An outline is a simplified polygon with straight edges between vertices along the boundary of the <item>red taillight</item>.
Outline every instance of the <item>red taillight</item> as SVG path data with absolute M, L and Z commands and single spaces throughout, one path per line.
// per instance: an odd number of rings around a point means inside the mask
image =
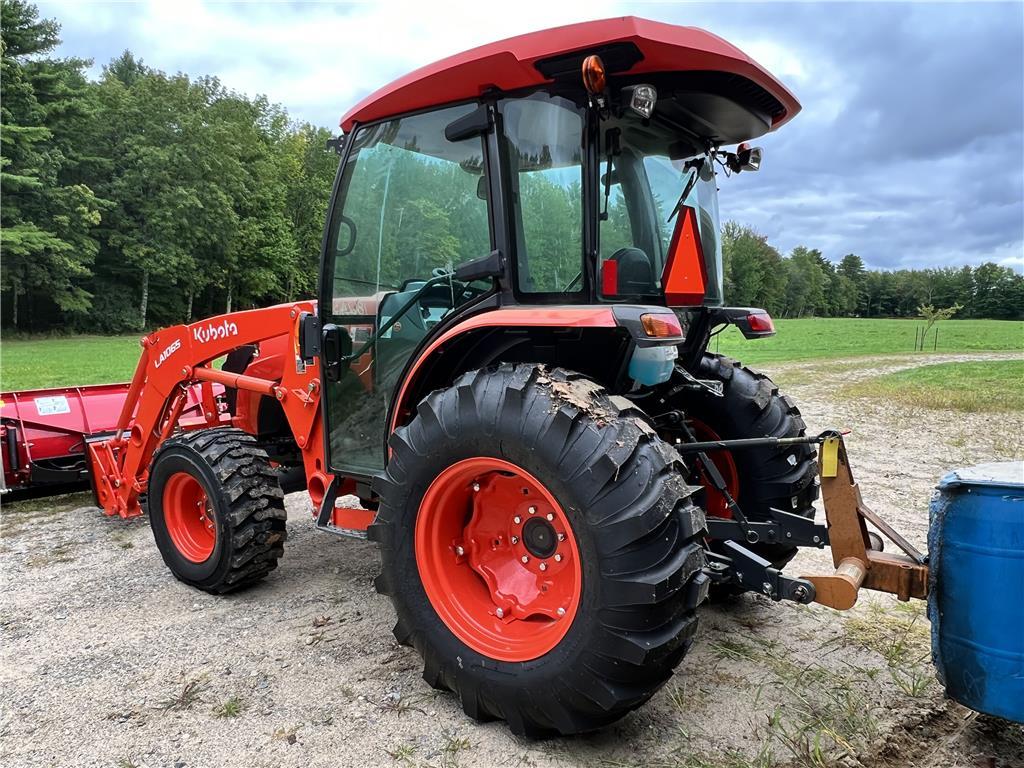
M 602 295 L 607 296 L 614 296 L 618 295 L 618 262 L 610 259 L 602 261 L 601 274 Z
M 661 338 L 683 336 L 682 329 L 678 318 L 673 314 L 662 313 L 656 314 L 648 314 L 641 315 L 640 320 L 645 333 L 649 336 Z
M 747 321 L 751 331 L 759 333 L 774 333 L 775 331 L 773 320 L 767 312 L 760 312 L 747 315 Z

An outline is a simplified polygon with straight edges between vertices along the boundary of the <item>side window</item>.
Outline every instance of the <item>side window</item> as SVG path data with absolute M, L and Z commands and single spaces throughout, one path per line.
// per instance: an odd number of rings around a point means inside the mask
M 574 283 L 582 268 L 582 236 L 583 222 L 582 199 L 583 173 L 582 156 L 583 117 L 578 108 L 569 100 L 538 94 L 529 98 L 503 102 L 502 109 L 505 136 L 509 150 L 516 228 L 518 287 L 522 292 L 561 293 Z
M 658 262 L 663 267 L 665 257 L 668 251 L 674 227 L 674 221 L 668 222 L 669 213 L 677 200 L 672 198 L 679 185 L 681 174 L 681 161 L 672 162 L 667 156 L 651 155 L 643 158 L 643 162 L 652 196 L 659 240 L 661 244 Z
M 431 278 L 432 270 L 451 266 L 488 254 L 490 246 L 486 198 L 481 193 L 484 160 L 480 138 L 453 143 L 444 138 L 444 128 L 454 120 L 472 111 L 476 105 L 464 105 L 391 121 L 361 129 L 354 137 L 355 146 L 345 170 L 344 199 L 334 214 L 330 244 L 334 252 L 334 297 L 370 296 L 382 291 L 400 290 L 407 281 Z
M 471 103 L 389 121 L 358 130 L 345 168 L 328 235 L 327 263 L 332 264 L 330 304 L 320 309 L 323 320 L 342 327 L 355 356 L 338 381 L 329 384 L 325 397 L 331 468 L 353 471 L 374 471 L 384 466 L 385 419 L 399 378 L 413 352 L 436 324 L 456 307 L 491 289 L 490 282 L 463 284 L 450 278 L 425 286 L 429 279 L 447 274 L 454 266 L 486 255 L 491 249 L 482 138 L 478 137 L 451 143 L 445 137 L 445 127 L 477 107 Z

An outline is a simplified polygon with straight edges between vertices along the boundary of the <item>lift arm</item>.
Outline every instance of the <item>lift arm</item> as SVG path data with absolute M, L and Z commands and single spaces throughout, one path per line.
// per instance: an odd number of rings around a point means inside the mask
M 302 302 L 217 316 L 191 324 L 164 328 L 142 339 L 143 350 L 113 435 L 88 441 L 88 458 L 97 501 L 107 514 L 130 518 L 142 514 L 138 496 L 147 490 L 149 464 L 156 449 L 177 430 L 184 430 L 233 425 L 232 415 L 220 412 L 214 397 L 215 384 L 275 397 L 281 404 L 303 457 L 310 495 L 318 506 L 332 478 L 325 474 L 319 414 L 320 386 L 318 365 L 305 363 L 297 356 L 297 329 L 301 313 L 314 311 L 313 303 Z M 281 336 L 289 337 L 296 354 L 286 355 L 280 380 L 266 379 L 214 369 L 213 361 L 237 348 Z M 199 388 L 203 407 L 199 417 L 181 418 L 190 391 Z

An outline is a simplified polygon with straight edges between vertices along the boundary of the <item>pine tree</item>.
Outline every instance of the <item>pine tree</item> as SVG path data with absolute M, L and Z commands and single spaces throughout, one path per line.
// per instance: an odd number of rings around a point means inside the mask
M 81 287 L 82 279 L 88 277 L 98 247 L 93 235 L 103 205 L 89 187 L 76 179 L 82 158 L 74 148 L 73 134 L 88 116 L 85 79 L 82 71 L 88 62 L 73 59 L 59 60 L 44 57 L 59 44 L 59 27 L 54 20 L 39 19 L 37 8 L 19 0 L 5 0 L 0 7 L 0 149 L 0 179 L 4 198 L 0 213 L 0 242 L 3 252 L 0 286 L 10 307 L 14 327 L 31 326 L 34 304 L 52 304 L 64 312 L 84 312 L 90 308 L 91 294 Z

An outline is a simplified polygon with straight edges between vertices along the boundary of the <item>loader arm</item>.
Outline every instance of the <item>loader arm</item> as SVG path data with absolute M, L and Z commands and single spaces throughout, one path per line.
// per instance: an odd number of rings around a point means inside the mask
M 288 348 L 296 353 L 300 314 L 316 310 L 313 302 L 301 302 L 216 316 L 191 324 L 163 328 L 142 339 L 142 352 L 113 435 L 88 441 L 88 455 L 97 501 L 107 514 L 133 517 L 142 514 L 138 496 L 146 492 L 149 462 L 159 445 L 177 431 L 223 426 L 247 427 L 231 413 L 222 412 L 214 396 L 214 385 L 244 390 L 275 398 L 281 405 L 302 457 L 312 502 L 318 507 L 332 478 L 323 472 L 323 445 L 319 415 L 320 399 L 319 362 L 304 362 L 295 354 L 287 355 L 279 380 L 223 371 L 213 366 L 214 361 L 239 347 L 278 337 L 288 337 Z M 203 406 L 198 417 L 182 418 L 190 390 L 199 389 Z

